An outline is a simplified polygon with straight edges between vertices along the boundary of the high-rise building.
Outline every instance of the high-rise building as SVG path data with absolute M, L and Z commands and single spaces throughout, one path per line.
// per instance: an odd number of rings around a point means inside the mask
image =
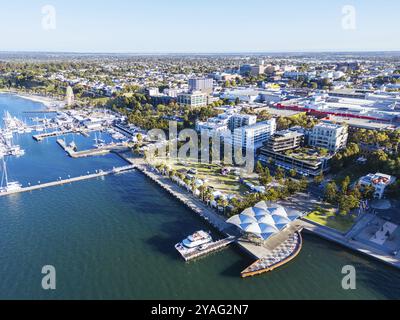
M 209 94 L 213 92 L 213 79 L 211 78 L 191 78 L 193 79 L 189 79 L 189 90 L 192 92 L 200 91 L 200 92 Z
M 236 146 L 240 146 L 245 149 L 251 149 L 256 150 L 262 147 L 263 143 L 267 141 L 271 136 L 275 134 L 276 130 L 276 120 L 274 117 L 273 119 L 248 126 L 240 127 L 235 129 L 233 135 L 233 144 Z
M 315 126 L 312 130 L 309 135 L 309 145 L 316 147 L 323 148 L 327 149 L 332 152 L 337 152 L 337 151 L 346 147 L 348 136 L 348 127 L 343 125 L 327 123 L 322 123 Z

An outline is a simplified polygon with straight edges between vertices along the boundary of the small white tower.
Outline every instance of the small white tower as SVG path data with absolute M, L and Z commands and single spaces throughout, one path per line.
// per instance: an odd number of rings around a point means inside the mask
M 66 90 L 66 105 L 68 106 L 72 106 L 74 103 L 74 95 L 73 90 L 71 86 L 68 86 Z

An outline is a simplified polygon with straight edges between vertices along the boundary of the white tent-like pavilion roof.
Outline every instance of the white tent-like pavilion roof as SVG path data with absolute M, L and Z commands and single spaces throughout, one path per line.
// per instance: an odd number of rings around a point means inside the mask
M 236 226 L 245 232 L 254 234 L 264 240 L 268 239 L 282 230 L 293 221 L 297 219 L 301 216 L 299 213 L 293 212 L 288 213 L 286 209 L 282 206 L 274 204 L 275 205 L 268 205 L 266 201 L 261 201 L 253 207 L 245 209 L 241 214 L 234 216 L 227 220 L 227 222 Z

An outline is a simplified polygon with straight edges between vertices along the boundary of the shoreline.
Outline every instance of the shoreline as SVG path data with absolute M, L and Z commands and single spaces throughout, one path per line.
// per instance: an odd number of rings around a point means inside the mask
M 400 261 L 395 257 L 389 255 L 384 252 L 380 251 L 365 244 L 355 240 L 351 240 L 347 239 L 344 235 L 336 234 L 335 232 L 318 225 L 310 221 L 305 219 L 301 219 L 299 224 L 303 226 L 304 230 L 314 235 L 338 245 L 344 247 L 350 251 L 367 257 L 372 260 L 377 261 L 386 265 L 394 268 L 398 270 L 400 269 Z
M 346 248 L 348 252 L 355 255 L 358 254 L 362 255 L 372 261 L 375 261 L 398 270 L 400 269 L 400 261 L 394 257 L 375 249 L 374 250 L 370 247 L 357 241 L 346 241 L 346 237 L 316 224 L 306 219 L 300 219 L 295 225 L 300 227 L 307 232 L 330 242 L 333 244 Z M 150 173 L 141 166 L 135 167 L 142 173 L 165 189 L 162 185 L 162 183 L 157 175 Z M 238 246 L 249 254 L 258 259 L 262 258 L 262 254 L 259 253 L 256 247 L 251 246 L 251 250 L 248 250 L 245 243 Z M 129 158 L 121 157 L 130 163 L 135 164 Z M 184 205 L 186 205 L 191 209 L 197 213 L 191 206 L 182 201 Z M 179 193 L 183 194 L 181 190 L 177 189 Z M 152 178 L 151 175 L 155 175 Z M 237 243 L 240 244 L 239 240 Z
M 58 104 L 62 104 L 64 102 L 50 97 L 38 95 L 22 93 L 17 91 L 0 91 L 0 94 L 8 94 L 24 99 L 43 104 L 46 108 L 46 109 L 50 109 L 56 105 Z

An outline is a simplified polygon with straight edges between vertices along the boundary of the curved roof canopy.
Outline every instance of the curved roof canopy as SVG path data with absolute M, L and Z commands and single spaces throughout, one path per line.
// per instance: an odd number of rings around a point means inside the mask
M 266 201 L 262 201 L 253 206 L 255 207 L 245 209 L 241 214 L 234 216 L 227 220 L 228 223 L 235 225 L 245 232 L 251 233 L 256 235 L 262 239 L 265 240 L 278 233 L 293 221 L 299 218 L 301 214 L 296 212 L 292 213 L 293 212 L 288 213 L 284 207 L 279 205 L 268 205 Z

